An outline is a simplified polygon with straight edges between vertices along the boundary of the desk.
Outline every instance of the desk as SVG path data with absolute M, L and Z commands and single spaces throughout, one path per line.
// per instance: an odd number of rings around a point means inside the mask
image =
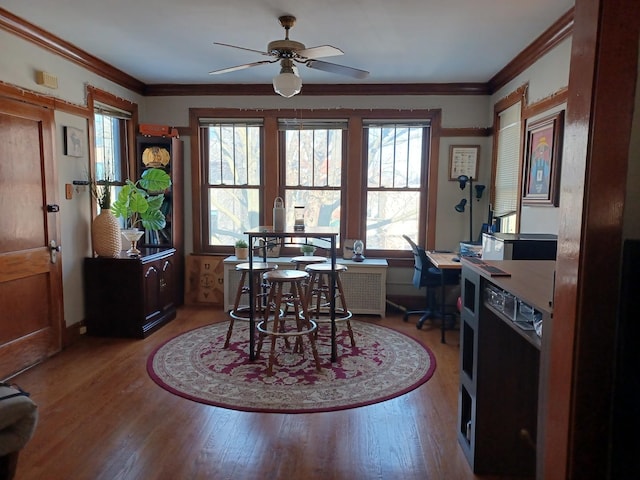
M 436 268 L 442 270 L 441 281 L 441 307 L 440 311 L 441 319 L 441 343 L 445 343 L 445 332 L 446 328 L 445 321 L 446 298 L 445 283 L 445 279 L 444 270 L 461 270 L 462 266 L 460 261 L 454 261 L 453 258 L 457 258 L 454 253 L 446 253 L 430 251 L 426 251 L 426 255 Z
M 253 273 L 253 251 L 262 251 L 262 261 L 267 262 L 266 248 L 254 245 L 256 239 L 264 239 L 266 244 L 266 239 L 282 239 L 286 245 L 300 245 L 310 243 L 308 239 L 320 240 L 323 244 L 314 243 L 315 246 L 327 249 L 330 253 L 332 270 L 330 274 L 331 280 L 330 310 L 331 316 L 331 361 L 335 362 L 337 358 L 336 329 L 335 317 L 336 263 L 336 244 L 338 233 L 336 229 L 329 227 L 306 227 L 304 231 L 295 231 L 291 228 L 283 231 L 274 231 L 272 226 L 261 226 L 243 233 L 249 236 L 249 244 L 252 251 L 249 256 L 249 301 L 250 305 L 249 324 L 249 357 L 251 361 L 255 360 L 255 306 Z

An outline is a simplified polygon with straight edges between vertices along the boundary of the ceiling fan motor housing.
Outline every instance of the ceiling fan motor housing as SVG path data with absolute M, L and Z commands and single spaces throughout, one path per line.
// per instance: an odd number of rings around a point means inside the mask
M 305 49 L 305 45 L 299 42 L 291 40 L 276 40 L 269 43 L 267 49 L 267 53 L 280 58 L 290 58 L 294 57 L 296 52 Z

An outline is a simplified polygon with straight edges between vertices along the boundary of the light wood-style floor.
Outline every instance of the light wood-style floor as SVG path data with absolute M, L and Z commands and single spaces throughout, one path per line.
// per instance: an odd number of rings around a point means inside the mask
M 431 348 L 437 359 L 436 373 L 426 384 L 403 396 L 367 407 L 328 413 L 298 414 L 265 414 L 241 412 L 199 404 L 173 395 L 156 385 L 147 375 L 146 362 L 149 355 L 160 343 L 186 330 L 228 318 L 221 310 L 183 306 L 176 319 L 144 340 L 114 339 L 86 337 L 54 357 L 12 379 L 28 391 L 39 406 L 40 419 L 35 435 L 20 455 L 16 480 L 213 479 L 251 480 L 256 479 L 310 480 L 429 479 L 440 480 L 475 479 L 456 440 L 459 355 L 459 332 L 447 332 L 447 344 L 440 344 L 438 329 L 428 325 L 419 330 L 415 328 L 415 317 L 404 323 L 399 312 L 389 312 L 386 318 L 362 317 L 357 318 L 394 328 L 421 340 Z

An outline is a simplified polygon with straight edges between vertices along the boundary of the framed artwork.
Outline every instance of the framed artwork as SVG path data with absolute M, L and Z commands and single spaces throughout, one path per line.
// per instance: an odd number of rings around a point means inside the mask
M 559 206 L 559 187 L 564 115 L 564 110 L 548 117 L 531 123 L 527 126 L 525 166 L 523 184 L 523 196 L 522 201 L 523 205 L 540 205 Z
M 83 131 L 77 128 L 73 127 L 66 126 L 64 129 L 64 154 L 68 156 L 75 157 L 82 157 L 84 148 L 83 135 Z
M 480 151 L 480 145 L 452 145 L 450 148 L 449 175 L 449 180 L 453 181 L 458 179 L 459 175 L 465 175 L 474 179 L 477 180 L 478 174 L 478 163 Z

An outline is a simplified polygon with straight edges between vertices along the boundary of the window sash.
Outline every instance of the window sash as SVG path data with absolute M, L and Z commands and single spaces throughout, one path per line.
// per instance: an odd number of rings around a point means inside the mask
M 494 192 L 494 216 L 499 217 L 511 214 L 517 211 L 518 206 L 520 153 L 521 139 L 521 103 L 517 102 L 498 114 L 500 124 L 498 135 L 496 169 Z

